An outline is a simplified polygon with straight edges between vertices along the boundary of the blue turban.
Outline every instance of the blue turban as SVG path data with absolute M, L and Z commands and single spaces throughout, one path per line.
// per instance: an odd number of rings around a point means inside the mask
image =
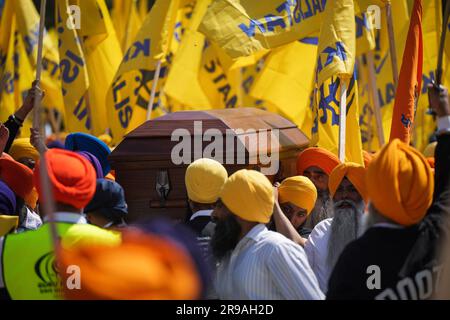
M 109 165 L 108 157 L 111 152 L 108 146 L 104 142 L 97 138 L 91 135 L 83 133 L 75 133 L 68 135 L 65 141 L 65 149 L 72 151 L 85 151 L 89 152 L 95 156 L 99 161 L 102 167 L 103 176 L 106 176 L 111 170 L 110 163 Z
M 13 191 L 2 181 L 0 181 L 0 215 L 15 215 L 16 213 L 16 197 Z
M 123 188 L 117 183 L 113 181 L 104 179 L 98 179 L 96 186 L 96 191 L 93 198 L 84 210 L 85 213 L 96 212 L 100 213 L 106 218 L 111 221 L 118 221 L 122 219 L 127 215 L 128 211 L 128 207 L 125 200 L 125 196 Z
M 96 172 L 96 175 L 97 179 L 103 179 L 104 177 L 102 167 L 98 159 L 92 153 L 85 151 L 79 151 L 75 153 L 77 153 L 89 161 L 93 166 Z

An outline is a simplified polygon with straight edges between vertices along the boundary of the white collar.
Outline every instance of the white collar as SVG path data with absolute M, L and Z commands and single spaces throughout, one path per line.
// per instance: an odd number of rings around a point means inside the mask
M 244 238 L 248 238 L 253 240 L 257 242 L 262 236 L 262 235 L 268 231 L 266 225 L 262 224 L 258 224 L 249 231 L 244 237 Z
M 265 234 L 269 231 L 268 230 L 264 224 L 259 224 L 254 227 L 241 239 L 233 250 L 230 257 L 232 258 L 239 254 L 239 252 L 249 244 L 252 239 L 254 242 L 258 242 L 263 236 Z
M 211 217 L 213 210 L 201 210 L 199 211 L 198 211 L 191 216 L 190 221 L 191 221 L 197 218 L 198 217 Z
M 66 223 L 75 224 L 87 224 L 87 221 L 85 217 L 80 214 L 64 212 L 58 212 L 53 214 L 53 221 L 56 222 Z M 49 218 L 47 216 L 44 218 L 44 222 L 49 222 Z

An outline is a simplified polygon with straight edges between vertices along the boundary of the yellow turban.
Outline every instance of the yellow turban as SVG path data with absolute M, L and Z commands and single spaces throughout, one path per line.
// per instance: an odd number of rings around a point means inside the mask
M 283 181 L 278 189 L 279 195 L 279 202 L 281 203 L 290 202 L 299 207 L 306 210 L 308 215 L 312 210 L 314 208 L 317 197 L 317 190 L 315 186 L 309 178 L 302 176 L 296 176 L 288 178 Z
M 222 201 L 231 212 L 244 220 L 252 222 L 257 222 L 265 224 L 269 222 L 273 212 L 274 200 L 273 188 L 269 180 L 261 173 L 256 171 L 243 169 L 238 171 L 228 178 L 221 192 L 220 197 Z
M 218 162 L 212 159 L 202 158 L 204 159 L 199 159 L 188 166 L 185 177 L 185 182 L 189 199 L 196 202 L 206 204 L 210 204 L 214 203 L 218 200 L 220 191 L 222 188 L 228 176 L 226 169 Z
M 328 184 L 330 193 L 333 198 L 339 186 L 344 178 L 345 176 L 349 180 L 356 189 L 366 203 L 367 203 L 368 199 L 368 194 L 365 182 L 366 168 L 358 164 L 349 162 L 338 165 L 330 175 Z
M 426 147 L 423 152 L 423 155 L 427 158 L 432 157 L 433 159 L 435 155 L 435 151 L 437 143 L 438 142 L 433 142 L 426 146 Z
M 402 225 L 407 226 L 418 223 L 424 216 L 432 201 L 434 186 L 434 177 L 430 166 L 425 158 L 420 152 L 397 139 L 395 139 L 383 148 L 374 159 L 368 169 L 366 180 L 369 196 L 376 209 L 384 216 Z
M 14 141 L 8 154 L 12 156 L 14 160 L 18 161 L 19 159 L 26 158 L 30 158 L 36 161 L 39 159 L 39 154 L 37 150 L 30 144 L 29 138 L 21 138 L 14 140 Z

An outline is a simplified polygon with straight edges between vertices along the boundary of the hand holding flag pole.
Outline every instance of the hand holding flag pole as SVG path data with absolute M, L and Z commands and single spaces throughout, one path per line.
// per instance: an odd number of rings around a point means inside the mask
M 38 150 L 40 154 L 41 172 L 40 177 L 43 188 L 43 193 L 41 198 L 46 199 L 43 203 L 43 209 L 50 222 L 50 232 L 55 251 L 55 253 L 58 245 L 58 236 L 56 226 L 54 222 L 53 215 L 55 211 L 53 196 L 48 175 L 48 169 L 46 164 L 45 149 L 42 143 L 38 143 Z M 46 7 L 46 0 L 41 0 L 40 13 L 40 19 L 38 43 L 36 71 L 36 82 L 39 84 L 41 78 L 43 54 L 43 43 L 45 27 Z M 41 117 L 40 118 L 41 108 L 41 99 L 34 99 L 34 110 L 33 129 L 41 131 L 40 138 L 45 139 L 45 126 L 40 123 Z
M 442 32 L 440 40 L 440 44 L 438 54 L 438 59 L 436 71 L 436 80 L 432 82 L 433 87 L 439 91 L 443 90 L 442 85 L 441 87 L 442 82 L 443 66 L 442 68 L 446 36 L 449 21 L 450 13 L 450 1 L 447 1 L 446 4 L 442 28 Z M 432 109 L 430 107 L 427 113 L 433 115 L 435 118 L 436 114 L 435 111 Z M 430 90 L 428 93 L 430 99 Z
M 445 44 L 446 34 L 448 26 L 450 14 L 450 1 L 447 1 L 446 4 L 443 22 L 442 31 L 438 55 L 438 62 L 436 72 L 436 80 L 435 84 L 438 88 L 442 83 L 442 75 L 443 71 L 442 67 L 443 61 L 443 55 Z

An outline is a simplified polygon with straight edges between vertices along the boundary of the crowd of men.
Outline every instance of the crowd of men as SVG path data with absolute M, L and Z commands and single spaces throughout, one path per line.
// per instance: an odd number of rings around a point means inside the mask
M 450 284 L 439 278 L 440 272 L 449 269 L 446 260 L 450 210 L 450 107 L 447 88 L 429 86 L 430 105 L 436 114 L 438 127 L 435 142 L 423 154 L 398 140 L 393 140 L 375 154 L 364 153 L 365 164 L 341 163 L 335 155 L 319 147 L 308 148 L 298 155 L 297 175 L 272 184 L 261 172 L 243 169 L 229 175 L 225 167 L 213 159 L 198 159 L 187 168 L 185 182 L 191 214 L 183 225 L 159 219 L 126 225 L 128 209 L 123 188 L 116 182 L 108 160 L 110 139 L 79 133 L 68 134 L 63 142 L 53 139 L 42 141 L 38 130 L 32 130 L 30 139 L 16 137 L 35 100 L 43 96 L 36 82 L 23 106 L 0 127 L 0 280 L 0 297 L 6 299 L 227 299 L 247 300 L 288 299 L 292 300 L 349 299 L 428 299 L 441 297 L 435 293 L 450 291 Z M 39 158 L 45 154 L 46 168 Z

